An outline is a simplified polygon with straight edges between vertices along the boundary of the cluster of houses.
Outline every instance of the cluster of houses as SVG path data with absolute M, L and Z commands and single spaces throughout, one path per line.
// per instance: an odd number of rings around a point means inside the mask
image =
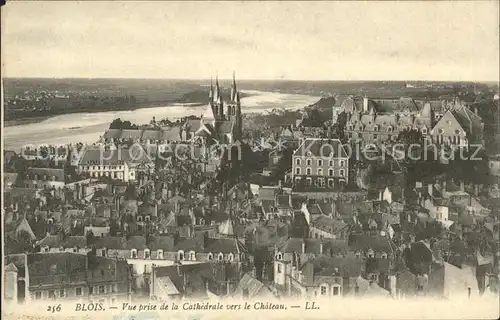
M 282 127 L 281 134 L 291 140 L 290 168 L 282 179 L 271 185 L 258 185 L 243 177 L 232 183 L 223 176 L 224 164 L 218 162 L 209 173 L 197 158 L 177 162 L 173 153 L 162 163 L 144 151 L 139 156 L 125 147 L 121 156 L 113 149 L 131 139 L 140 146 L 167 141 L 160 130 L 138 130 L 131 136 L 127 130 L 108 131 L 99 145 L 85 147 L 79 160 L 59 168 L 26 168 L 21 174 L 9 173 L 4 177 L 6 241 L 5 268 L 5 299 L 20 302 L 42 299 L 74 299 L 112 304 L 124 299 L 136 301 L 143 299 L 163 301 L 193 297 L 200 299 L 223 297 L 263 298 L 282 297 L 327 297 L 374 296 L 400 298 L 425 295 L 440 297 L 498 294 L 500 267 L 498 187 L 466 183 L 443 176 L 430 181 L 406 182 L 404 173 L 394 169 L 391 179 L 373 177 L 378 183 L 349 189 L 347 185 L 356 185 L 351 160 L 339 139 L 319 137 L 315 130 L 302 130 L 299 138 L 294 136 L 296 126 Z M 479 139 L 477 117 L 462 105 L 443 106 L 440 117 L 429 102 L 419 104 L 407 99 L 393 100 L 400 110 L 389 116 L 380 114 L 381 101 L 363 100 L 347 97 L 340 106 L 348 115 L 346 134 L 357 132 L 364 140 L 367 129 L 375 141 L 381 129 L 391 135 L 401 131 L 403 119 L 411 119 L 410 125 L 440 141 L 451 141 L 459 146 Z M 241 107 L 235 81 L 228 104 L 221 98 L 218 83 L 210 90 L 208 111 L 199 119 L 189 119 L 178 127 L 180 141 L 205 145 L 215 140 L 228 144 L 241 140 Z M 270 152 L 270 160 L 283 154 Z M 334 118 L 338 110 L 338 102 L 333 108 Z M 453 139 L 454 130 L 462 130 Z M 325 155 L 324 145 L 331 147 Z

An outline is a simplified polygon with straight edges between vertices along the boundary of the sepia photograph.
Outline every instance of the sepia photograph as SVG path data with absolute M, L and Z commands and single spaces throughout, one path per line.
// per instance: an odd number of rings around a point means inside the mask
M 2 284 L 2 316 L 6 319 L 64 319 L 91 318 L 120 320 L 199 319 L 499 319 L 500 306 L 500 1 L 39 1 L 7 0 L 1 9 Z

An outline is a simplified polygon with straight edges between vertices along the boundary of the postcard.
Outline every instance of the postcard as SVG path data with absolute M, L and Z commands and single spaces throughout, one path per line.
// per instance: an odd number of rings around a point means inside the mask
M 45 319 L 90 318 L 124 320 L 177 319 L 499 319 L 500 270 L 500 152 L 499 1 L 10 1 L 1 7 L 2 115 L 1 123 L 2 175 L 2 311 L 5 319 Z

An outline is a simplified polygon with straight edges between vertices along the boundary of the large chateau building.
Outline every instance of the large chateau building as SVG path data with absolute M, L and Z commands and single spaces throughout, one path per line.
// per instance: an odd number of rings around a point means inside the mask
M 463 102 L 456 99 L 448 101 L 421 101 L 406 97 L 402 97 L 398 99 L 370 99 L 366 97 L 356 97 L 348 96 L 342 102 L 340 106 L 336 105 L 333 113 L 334 121 L 336 121 L 339 113 L 345 112 L 347 116 L 345 130 L 347 138 L 351 140 L 358 140 L 367 143 L 375 143 L 395 141 L 400 133 L 405 130 L 421 132 L 425 139 L 437 145 L 442 145 L 466 147 L 472 144 L 482 144 L 483 123 L 481 118 L 467 107 Z

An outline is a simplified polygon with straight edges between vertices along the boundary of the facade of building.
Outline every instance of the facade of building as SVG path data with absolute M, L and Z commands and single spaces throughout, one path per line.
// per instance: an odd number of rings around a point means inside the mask
M 59 253 L 39 253 L 12 255 L 6 257 L 9 268 L 9 276 L 6 280 L 11 281 L 5 285 L 9 288 L 9 297 L 16 298 L 13 292 L 17 292 L 17 301 L 70 299 L 93 302 L 112 303 L 129 299 L 132 291 L 132 275 L 130 267 L 125 260 L 121 260 L 63 252 Z M 17 273 L 14 277 L 13 273 Z
M 349 179 L 349 158 L 346 151 L 339 139 L 306 138 L 293 154 L 292 171 L 292 179 L 295 184 L 303 183 L 307 186 L 313 186 L 323 188 L 332 188 L 337 184 L 341 182 L 347 183 Z
M 154 163 L 144 149 L 137 146 L 132 148 L 126 149 L 106 150 L 102 148 L 94 148 L 90 147 L 85 150 L 78 164 L 78 171 L 81 173 L 87 173 L 91 178 L 108 177 L 117 180 L 126 182 L 131 181 L 137 181 L 138 177 L 138 172 L 152 172 L 154 168 Z
M 403 97 L 396 99 L 370 99 L 366 97 L 348 97 L 342 101 L 341 111 L 347 113 L 347 121 L 345 129 L 346 135 L 350 140 L 361 141 L 365 143 L 378 143 L 395 141 L 400 133 L 404 131 L 419 131 L 425 139 L 437 145 L 450 145 L 460 147 L 465 147 L 472 143 L 482 143 L 483 124 L 481 119 L 476 113 L 471 111 L 463 102 L 456 99 L 449 101 L 435 101 L 415 100 L 411 98 Z

